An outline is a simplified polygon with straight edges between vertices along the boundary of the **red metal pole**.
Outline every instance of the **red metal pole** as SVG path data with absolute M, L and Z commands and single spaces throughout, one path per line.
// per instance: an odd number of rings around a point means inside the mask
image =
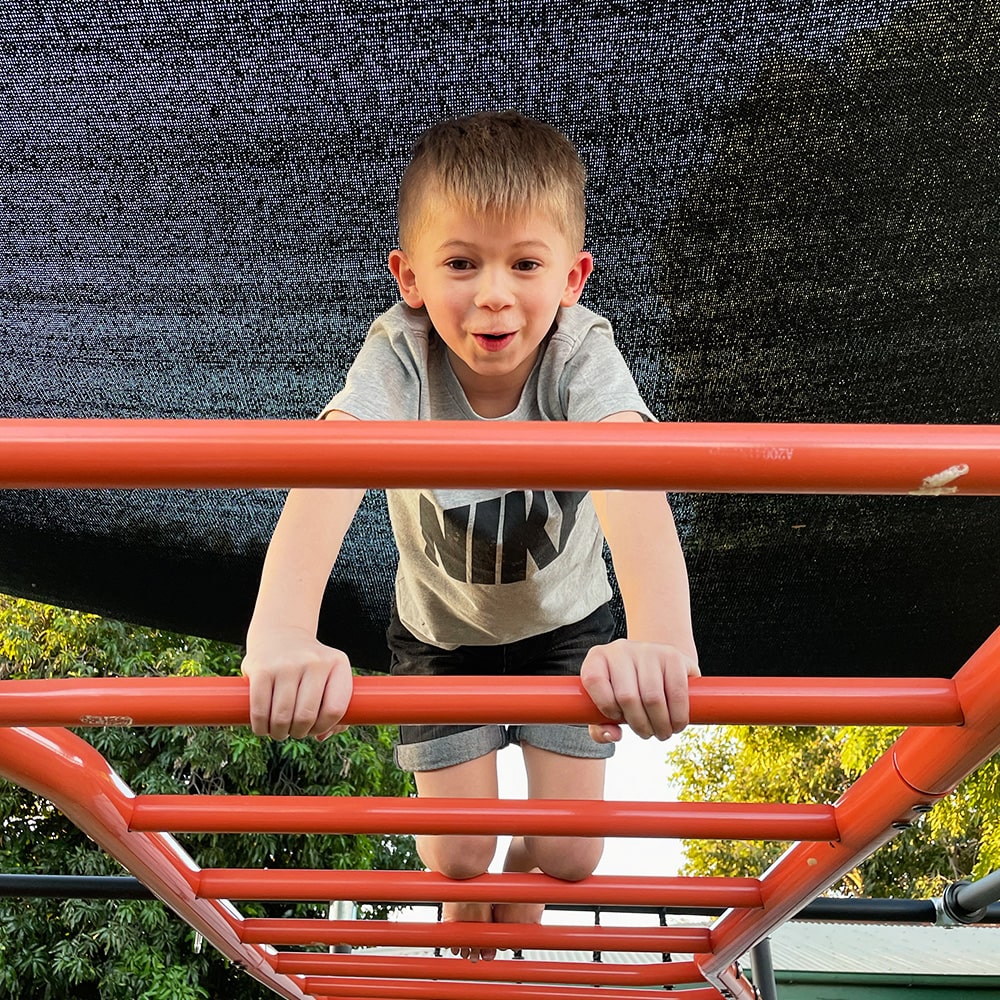
M 650 991 L 614 988 L 563 987 L 558 989 L 545 985 L 521 985 L 481 982 L 453 982 L 437 981 L 422 983 L 405 980 L 371 980 L 356 978 L 307 977 L 305 981 L 306 989 L 316 994 L 316 1000 L 650 1000 Z M 720 993 L 714 988 L 696 988 L 679 993 L 681 1000 L 720 1000 Z M 752 1000 L 753 996 L 751 992 L 739 996 Z
M 964 721 L 954 682 L 950 679 L 837 677 L 833 678 L 704 677 L 691 679 L 691 715 L 694 724 L 855 725 L 959 725 Z M 246 725 L 249 721 L 249 684 L 244 677 L 175 677 L 107 678 L 0 681 L 0 725 L 61 726 L 145 725 Z M 345 722 L 357 724 L 604 722 L 577 677 L 507 677 L 500 689 L 490 677 L 357 677 Z
M 472 964 L 433 957 L 346 955 L 323 955 L 304 953 L 279 953 L 275 958 L 276 971 L 290 975 L 306 975 L 346 977 L 420 979 L 443 981 L 486 981 L 516 983 L 524 982 L 591 986 L 598 985 L 622 988 L 637 988 L 696 983 L 704 984 L 704 980 L 697 965 L 691 961 L 665 962 L 660 961 L 629 965 L 607 962 L 504 961 Z
M 835 840 L 839 838 L 833 807 L 819 804 L 644 802 L 554 800 L 519 800 L 370 797 L 143 795 L 133 799 L 129 827 L 134 830 L 235 833 L 464 834 L 705 839 L 778 840 Z
M 508 422 L 486 425 L 463 422 L 412 422 L 27 420 L 0 420 L 0 487 L 280 487 L 303 486 L 400 487 L 491 486 L 569 489 L 665 489 L 690 492 L 779 492 L 1000 495 L 1000 427 L 963 425 L 623 424 Z
M 758 879 L 746 878 L 595 876 L 576 882 L 563 882 L 538 874 L 488 874 L 461 881 L 448 879 L 431 871 L 390 871 L 368 872 L 302 869 L 262 870 L 226 869 L 203 869 L 198 873 L 198 897 L 240 900 L 294 900 L 303 901 L 340 899 L 361 902 L 395 901 L 405 903 L 433 903 L 453 901 L 575 903 L 669 907 L 755 907 L 762 904 Z
M 701 927 L 639 927 L 475 923 L 455 921 L 431 923 L 406 921 L 283 919 L 248 918 L 241 924 L 241 939 L 246 942 L 276 945 L 349 945 L 353 947 L 390 946 L 412 948 L 485 948 L 594 951 L 635 951 L 657 953 L 703 953 L 709 949 L 709 930 Z

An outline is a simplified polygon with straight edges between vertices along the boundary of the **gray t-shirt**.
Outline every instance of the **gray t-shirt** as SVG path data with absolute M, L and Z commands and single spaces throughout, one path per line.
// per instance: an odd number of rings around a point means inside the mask
M 401 622 L 420 640 L 441 647 L 502 644 L 539 634 L 584 618 L 612 596 L 603 559 L 603 536 L 589 493 L 568 491 L 389 489 L 387 494 L 390 517 L 400 555 L 396 584 L 397 609 Z M 434 332 L 426 312 L 399 303 L 374 322 L 340 392 L 323 411 L 338 410 L 366 420 L 488 420 L 473 411 L 452 368 L 446 346 Z M 515 410 L 497 420 L 598 421 L 616 412 L 633 411 L 653 420 L 614 341 L 611 326 L 605 319 L 580 305 L 559 310 L 554 330 L 547 337 Z

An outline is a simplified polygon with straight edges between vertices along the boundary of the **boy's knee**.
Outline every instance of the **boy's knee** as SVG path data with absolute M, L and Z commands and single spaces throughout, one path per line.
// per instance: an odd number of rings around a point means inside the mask
M 429 868 L 449 878 L 462 880 L 482 875 L 488 870 L 496 851 L 496 838 L 477 836 L 427 836 L 418 838 L 417 844 L 419 856 Z
M 563 838 L 526 838 L 526 845 L 536 864 L 545 874 L 567 881 L 577 881 L 589 877 L 597 867 L 603 852 L 603 838 Z

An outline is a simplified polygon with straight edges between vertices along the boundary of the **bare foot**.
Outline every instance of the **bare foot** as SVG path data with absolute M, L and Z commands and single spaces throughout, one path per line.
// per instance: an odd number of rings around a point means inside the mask
M 468 921 L 473 922 L 490 922 L 494 921 L 493 906 L 487 903 L 471 902 L 444 902 L 442 909 L 442 922 Z M 463 947 L 449 949 L 453 953 L 474 962 L 481 960 L 492 960 L 496 958 L 496 948 L 488 948 L 484 949 Z
M 502 903 L 493 905 L 493 921 L 499 923 L 520 923 L 541 924 L 545 904 L 538 903 Z
M 520 923 L 541 924 L 544 909 L 544 903 L 498 903 L 493 905 L 493 921 L 500 923 Z M 516 836 L 511 842 L 503 866 L 504 872 L 540 872 L 539 868 L 535 867 L 522 838 Z

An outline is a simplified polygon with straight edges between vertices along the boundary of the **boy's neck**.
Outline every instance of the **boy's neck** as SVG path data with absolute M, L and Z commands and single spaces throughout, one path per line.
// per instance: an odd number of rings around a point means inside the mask
M 496 418 L 506 416 L 514 411 L 519 405 L 523 391 L 540 353 L 540 348 L 518 368 L 501 376 L 486 375 L 476 372 L 450 350 L 445 344 L 449 362 L 471 408 L 479 416 L 486 418 Z

